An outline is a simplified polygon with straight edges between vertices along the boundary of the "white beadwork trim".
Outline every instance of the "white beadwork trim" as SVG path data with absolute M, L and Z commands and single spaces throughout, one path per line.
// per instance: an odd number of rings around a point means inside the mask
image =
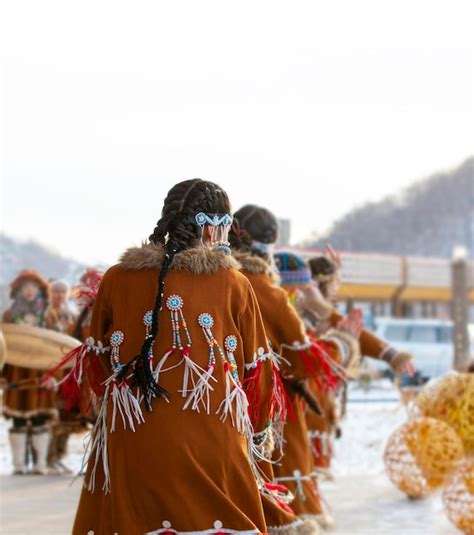
M 219 520 L 214 521 L 214 527 L 207 530 L 197 531 L 178 531 L 172 528 L 171 522 L 167 521 L 162 521 L 162 528 L 150 532 L 146 532 L 145 535 L 156 535 L 164 533 L 171 533 L 179 535 L 188 535 L 211 534 L 215 534 L 219 533 L 226 534 L 232 534 L 237 533 L 245 535 L 258 535 L 260 532 L 257 530 L 253 530 L 241 531 L 223 527 L 223 523 Z
M 278 526 L 268 526 L 267 529 L 272 532 L 284 531 L 285 530 L 295 528 L 299 526 L 303 525 L 303 521 L 299 519 L 297 519 L 289 524 Z
M 255 354 L 254 355 L 254 359 L 252 363 L 246 363 L 245 366 L 246 369 L 253 369 L 257 367 L 258 363 L 270 359 L 271 359 L 271 361 L 273 356 L 271 351 L 265 352 L 265 350 L 263 347 L 259 347 Z
M 296 483 L 296 491 L 295 495 L 302 497 L 306 496 L 306 494 L 303 486 L 303 482 L 311 482 L 316 476 L 312 473 L 306 475 L 302 475 L 300 470 L 294 470 L 293 476 L 288 476 L 275 478 L 275 482 L 279 483 L 292 482 Z
M 85 342 L 86 347 L 88 352 L 95 352 L 96 354 L 97 355 L 102 354 L 108 351 L 110 351 L 110 347 L 108 346 L 104 346 L 102 342 L 100 340 L 96 343 L 93 337 L 88 337 Z
M 313 344 L 309 338 L 305 336 L 304 341 L 305 342 L 295 341 L 291 344 L 282 344 L 281 347 L 287 349 L 295 351 L 303 351 L 310 348 Z

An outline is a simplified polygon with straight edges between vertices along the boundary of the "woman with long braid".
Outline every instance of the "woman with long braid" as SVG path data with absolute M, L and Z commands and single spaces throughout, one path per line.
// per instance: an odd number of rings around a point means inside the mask
M 75 364 L 71 372 L 80 381 L 85 369 L 102 403 L 92 438 L 88 467 L 73 531 L 75 535 L 128 535 L 168 533 L 262 533 L 267 532 L 259 491 L 266 489 L 256 466 L 256 458 L 263 456 L 268 426 L 275 404 L 272 394 L 272 370 L 266 336 L 255 296 L 249 282 L 238 270 L 238 264 L 228 253 L 227 232 L 232 221 L 228 196 L 219 186 L 203 180 L 195 179 L 179 183 L 169 191 L 161 216 L 148 244 L 127 250 L 117 265 L 108 270 L 102 281 L 94 308 L 89 340 L 74 354 Z

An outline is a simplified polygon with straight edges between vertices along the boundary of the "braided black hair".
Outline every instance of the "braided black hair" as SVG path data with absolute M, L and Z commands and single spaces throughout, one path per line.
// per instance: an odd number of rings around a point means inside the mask
M 133 365 L 135 379 L 143 394 L 146 409 L 150 411 L 152 399 L 156 397 L 169 397 L 169 393 L 159 385 L 154 380 L 148 361 L 148 357 L 159 330 L 159 313 L 161 309 L 164 294 L 165 278 L 176 254 L 195 245 L 201 236 L 201 230 L 195 222 L 193 217 L 200 212 L 219 214 L 230 213 L 230 203 L 226 192 L 216 184 L 200 179 L 191 179 L 176 184 L 168 193 L 163 206 L 161 217 L 149 239 L 151 243 L 163 246 L 166 255 L 160 270 L 158 280 L 158 290 L 152 315 L 152 321 L 150 331 L 144 341 L 139 355 L 123 367 L 128 369 Z M 119 375 L 123 377 L 127 374 L 127 369 L 122 369 Z
M 259 256 L 270 261 L 267 254 L 250 245 L 253 240 L 266 244 L 272 244 L 276 242 L 279 228 L 278 221 L 274 214 L 265 208 L 254 205 L 245 205 L 234 214 L 234 224 L 229 234 L 229 240 L 233 249 L 249 252 L 253 255 Z

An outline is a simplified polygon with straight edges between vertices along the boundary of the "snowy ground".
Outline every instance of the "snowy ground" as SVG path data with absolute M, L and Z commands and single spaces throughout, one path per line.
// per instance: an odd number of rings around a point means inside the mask
M 337 526 L 334 535 L 422 535 L 454 535 L 458 532 L 450 524 L 443 512 L 440 496 L 436 495 L 430 499 L 414 502 L 409 500 L 390 484 L 384 472 L 383 451 L 387 440 L 392 431 L 406 419 L 406 411 L 399 401 L 397 391 L 387 382 L 381 382 L 367 392 L 351 384 L 347 417 L 343 423 L 343 436 L 336 444 L 333 472 L 336 477 L 335 482 L 322 482 L 322 490 L 337 521 Z M 1 533 L 6 535 L 41 534 L 69 534 L 82 478 L 72 483 L 73 478 L 68 476 L 26 477 L 6 477 L 11 472 L 6 421 L 0 421 L 0 467 L 2 491 L 1 516 Z M 81 465 L 84 436 L 74 436 L 71 441 L 67 464 L 77 472 Z M 28 515 L 24 515 L 25 503 L 28 503 Z
M 398 393 L 389 381 L 380 381 L 367 392 L 354 383 L 350 385 L 348 411 L 342 425 L 343 433 L 341 439 L 335 441 L 335 453 L 332 470 L 335 477 L 334 482 L 321 482 L 322 493 L 330 507 L 332 515 L 336 518 L 337 526 L 333 534 L 344 535 L 423 535 L 453 535 L 461 533 L 451 525 L 444 512 L 440 493 L 436 494 L 429 499 L 416 501 L 409 500 L 391 484 L 384 471 L 383 454 L 389 435 L 400 425 L 406 421 L 407 414 L 406 409 L 400 402 Z

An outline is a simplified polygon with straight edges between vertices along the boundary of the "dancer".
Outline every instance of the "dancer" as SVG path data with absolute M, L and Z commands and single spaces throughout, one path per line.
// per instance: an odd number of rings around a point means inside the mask
M 70 469 L 64 464 L 63 460 L 67 453 L 67 447 L 70 434 L 76 431 L 85 431 L 84 427 L 80 424 L 75 416 L 71 414 L 70 406 L 67 408 L 60 391 L 56 397 L 59 419 L 54 424 L 51 429 L 51 438 L 48 453 L 48 463 L 49 473 L 54 474 L 71 473 Z M 68 303 L 70 296 L 70 285 L 65 281 L 60 279 L 51 282 L 49 286 L 49 303 L 45 313 L 45 324 L 47 328 L 63 333 L 67 333 L 71 328 L 75 320 L 75 316 L 69 307 Z M 61 379 L 65 373 L 58 372 L 56 380 Z
M 71 310 L 68 305 L 68 301 L 70 297 L 70 286 L 66 281 L 59 279 L 49 283 L 49 303 L 45 311 L 45 324 L 46 328 L 63 333 L 67 333 L 69 330 L 75 319 L 74 313 Z
M 75 356 L 76 362 L 71 373 L 79 378 L 85 367 L 103 404 L 93 433 L 89 463 L 73 531 L 77 535 L 92 533 L 96 535 L 193 532 L 212 533 L 263 533 L 267 532 L 259 492 L 264 489 L 255 462 L 265 446 L 273 401 L 271 397 L 272 372 L 270 354 L 258 306 L 250 284 L 239 272 L 237 262 L 228 254 L 227 233 L 232 220 L 228 197 L 222 189 L 210 182 L 196 179 L 179 183 L 171 189 L 164 203 L 162 215 L 147 245 L 128 250 L 117 265 L 107 271 L 100 287 L 92 316 L 91 337 Z
M 278 430 L 274 470 L 280 472 L 280 465 L 285 465 L 287 454 L 291 455 L 292 444 L 288 445 L 289 430 L 293 425 L 298 429 L 299 422 L 303 421 L 300 404 L 300 396 L 306 397 L 306 384 L 304 380 L 313 374 L 322 378 L 324 368 L 329 369 L 331 359 L 320 360 L 324 352 L 321 348 L 334 354 L 338 352 L 335 340 L 312 342 L 306 336 L 302 322 L 290 302 L 287 293 L 276 285 L 278 277 L 273 267 L 273 246 L 278 236 L 278 223 L 274 215 L 266 209 L 253 205 L 247 205 L 234 214 L 234 224 L 230 237 L 237 258 L 241 264 L 242 271 L 252 284 L 257 296 L 265 326 L 273 351 L 280 355 L 280 373 L 285 385 L 291 414 L 285 427 Z M 311 519 L 300 520 L 292 513 L 285 511 L 264 499 L 265 514 L 270 533 L 314 533 L 318 532 L 318 525 Z M 314 482 L 310 479 L 303 478 L 302 484 L 309 495 L 315 495 Z M 298 490 L 298 482 L 292 477 L 283 482 L 293 490 Z M 327 374 L 331 380 L 335 380 L 335 374 L 331 371 Z M 267 475 L 273 477 L 273 471 L 266 467 Z
M 14 474 L 26 474 L 29 470 L 29 442 L 33 450 L 32 473 L 43 475 L 48 473 L 47 464 L 48 447 L 50 439 L 50 426 L 53 419 L 57 417 L 57 412 L 54 393 L 43 390 L 40 386 L 41 371 L 35 369 L 6 364 L 2 371 L 7 387 L 4 393 L 4 401 L 3 412 L 5 417 L 14 420 L 9 434 L 14 470 Z M 13 323 L 40 327 L 44 326 L 44 314 L 46 306 L 48 293 L 48 283 L 34 270 L 23 270 L 11 284 L 10 297 L 13 301 L 12 305 L 4 314 L 3 319 L 4 323 Z M 32 354 L 30 359 L 34 360 L 36 355 Z
M 311 258 L 308 263 L 310 268 L 314 285 L 308 292 L 312 296 L 310 300 L 313 307 L 321 311 L 323 307 L 327 310 L 326 314 L 317 316 L 303 306 L 300 311 L 306 318 L 311 329 L 317 333 L 324 332 L 339 322 L 344 317 L 335 307 L 338 297 L 338 290 L 340 286 L 340 278 L 341 260 L 340 255 L 328 246 L 322 255 Z M 411 374 L 415 372 L 413 355 L 406 352 L 400 352 L 370 331 L 362 329 L 359 339 L 361 355 L 386 362 L 392 371 L 396 374 L 404 373 Z
M 289 420 L 285 428 L 285 453 L 280 466 L 275 465 L 276 481 L 285 484 L 291 484 L 290 488 L 295 490 L 295 499 L 291 505 L 297 515 L 301 518 L 307 518 L 317 521 L 323 528 L 330 528 L 335 525 L 335 521 L 321 495 L 318 484 L 313 457 L 308 437 L 308 430 L 306 422 L 307 399 L 315 399 L 309 392 L 310 380 L 307 384 L 309 396 L 297 396 L 297 417 L 295 421 Z M 311 272 L 302 258 L 293 253 L 278 253 L 274 256 L 281 280 L 281 286 L 287 291 L 291 301 L 301 310 L 306 310 L 318 317 L 327 313 L 331 309 L 325 303 L 314 299 L 314 292 L 311 288 Z M 339 365 L 345 369 L 357 357 L 358 349 L 357 339 L 362 328 L 362 321 L 358 312 L 337 323 L 337 329 L 332 328 L 322 335 L 323 339 L 332 339 L 339 347 Z M 333 377 L 333 380 L 324 383 L 314 377 L 315 381 L 324 393 L 337 389 L 341 382 L 341 377 Z
M 324 312 L 318 316 L 313 313 L 300 302 L 298 306 L 308 328 L 316 335 L 321 335 L 342 319 L 342 315 L 335 307 L 337 300 L 340 283 L 341 256 L 328 245 L 321 255 L 311 258 L 308 263 L 310 268 L 314 285 L 307 293 L 311 295 L 311 301 L 314 309 Z M 314 456 L 316 470 L 331 479 L 332 475 L 330 469 L 332 450 L 332 437 L 339 429 L 336 412 L 336 403 L 333 394 L 326 395 L 314 381 L 310 386 L 311 392 L 319 401 L 323 408 L 323 415 L 316 415 L 311 411 L 307 411 L 306 418 L 308 429 L 308 435 Z M 394 373 L 414 374 L 413 359 L 411 354 L 397 351 L 370 331 L 363 329 L 359 335 L 360 355 L 386 361 Z M 355 367 L 358 363 L 353 361 L 351 365 Z M 345 406 L 341 412 L 345 414 Z

